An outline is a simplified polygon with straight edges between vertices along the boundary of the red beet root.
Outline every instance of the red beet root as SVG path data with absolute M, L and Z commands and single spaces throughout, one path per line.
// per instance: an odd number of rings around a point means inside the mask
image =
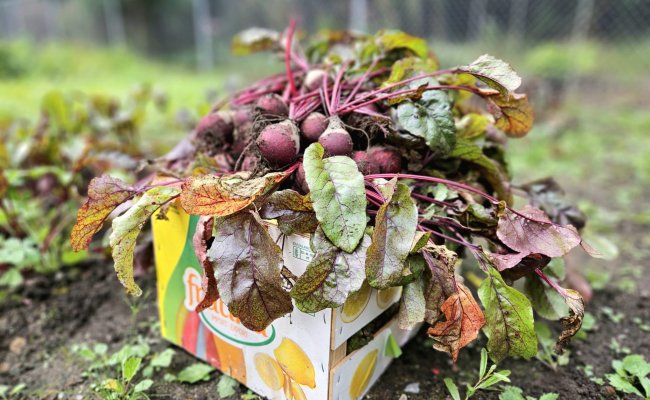
M 236 110 L 232 111 L 232 119 L 236 127 L 246 124 L 251 122 L 252 114 L 252 110 L 247 107 L 243 107 Z
M 313 142 L 317 141 L 326 129 L 328 125 L 327 117 L 319 112 L 311 112 L 302 122 L 300 127 L 303 135 L 308 141 Z
M 363 151 L 354 151 L 351 157 L 356 163 L 360 172 L 364 175 L 379 173 L 379 169 L 376 165 L 372 163 L 369 156 L 367 152 Z
M 257 104 L 257 108 L 260 109 L 263 114 L 266 114 L 282 116 L 288 116 L 288 106 L 280 96 L 276 94 L 272 93 L 264 96 L 258 99 Z
M 256 141 L 258 147 L 261 155 L 270 165 L 278 167 L 286 165 L 294 161 L 299 151 L 299 130 L 291 120 L 286 120 L 279 123 L 268 125 L 261 131 Z
M 398 151 L 387 147 L 372 147 L 368 152 L 369 159 L 374 168 L 378 169 L 380 173 L 397 173 L 401 172 L 401 157 Z
M 197 125 L 192 140 L 198 150 L 211 155 L 215 154 L 223 149 L 224 145 L 232 143 L 233 139 L 233 122 L 229 112 L 217 111 L 204 116 Z
M 323 78 L 326 74 L 325 70 L 318 69 L 313 69 L 306 73 L 304 80 L 303 85 L 308 91 L 312 91 L 320 88 L 323 82 Z
M 303 164 L 300 164 L 294 175 L 294 180 L 296 189 L 300 192 L 304 194 L 309 193 L 310 191 L 306 180 L 304 166 Z
M 340 119 L 335 117 L 331 118 L 327 128 L 323 134 L 319 137 L 318 142 L 324 147 L 326 154 L 331 156 L 342 155 L 348 155 L 352 152 L 353 146 L 353 142 L 348 132 L 344 129 Z

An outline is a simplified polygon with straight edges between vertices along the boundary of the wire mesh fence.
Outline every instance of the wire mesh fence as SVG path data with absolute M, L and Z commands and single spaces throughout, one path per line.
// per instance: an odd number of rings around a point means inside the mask
M 526 75 L 538 77 L 566 88 L 586 81 L 590 84 L 613 81 L 602 77 L 614 78 L 616 85 L 625 80 L 646 86 L 650 69 L 650 0 L 399 0 L 278 0 L 270 1 L 248 0 L 155 0 L 0 0 L 0 39 L 28 38 L 37 42 L 80 41 L 98 45 L 123 45 L 152 56 L 163 57 L 182 56 L 200 69 L 208 70 L 228 59 L 230 36 L 247 27 L 256 26 L 283 29 L 291 15 L 297 18 L 303 30 L 313 32 L 323 29 L 353 29 L 370 32 L 380 29 L 399 29 L 428 38 L 445 63 L 454 64 L 465 62 L 485 52 L 510 60 Z

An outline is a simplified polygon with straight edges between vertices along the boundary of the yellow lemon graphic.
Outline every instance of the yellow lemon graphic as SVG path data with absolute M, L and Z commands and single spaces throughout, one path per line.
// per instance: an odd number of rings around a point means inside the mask
M 291 386 L 291 379 L 287 374 L 283 372 L 284 378 L 283 391 L 285 399 L 291 400 L 292 399 Z
M 307 386 L 311 388 L 315 388 L 315 371 L 312 363 L 303 350 L 294 342 L 287 338 L 283 338 L 279 346 L 274 351 L 275 357 L 283 371 L 294 381 L 299 384 Z
M 395 286 L 397 287 L 392 287 L 384 289 L 379 290 L 377 294 L 377 306 L 383 309 L 386 308 L 392 304 L 398 299 L 401 294 L 402 286 Z
M 290 393 L 293 399 L 296 400 L 307 400 L 307 398 L 304 392 L 299 384 L 293 381 L 291 381 L 290 386 Z
M 259 376 L 266 385 L 273 390 L 278 390 L 282 388 L 285 383 L 285 378 L 283 372 L 277 362 L 269 355 L 263 353 L 259 353 L 254 356 L 254 364 Z
M 351 294 L 345 302 L 341 311 L 341 320 L 346 323 L 349 323 L 357 319 L 366 307 L 369 301 L 371 292 L 371 288 L 365 280 L 363 284 L 358 291 Z
M 352 399 L 358 399 L 365 391 L 375 370 L 377 358 L 378 358 L 378 349 L 375 349 L 366 355 L 361 361 L 357 367 L 352 378 L 349 393 Z

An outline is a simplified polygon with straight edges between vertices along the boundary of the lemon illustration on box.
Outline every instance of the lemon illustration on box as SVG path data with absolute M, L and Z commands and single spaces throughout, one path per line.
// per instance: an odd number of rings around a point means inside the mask
M 377 295 L 377 304 L 379 308 L 384 309 L 391 305 L 399 299 L 401 295 L 402 290 L 402 286 L 396 286 L 385 289 L 378 290 Z
M 371 288 L 365 280 L 363 284 L 358 291 L 351 294 L 345 302 L 341 311 L 341 318 L 343 322 L 349 323 L 357 319 L 364 311 L 370 299 L 371 292 Z
M 156 263 L 158 299 L 162 336 L 168 340 L 241 382 L 262 396 L 273 399 L 305 400 L 336 399 L 345 400 L 367 390 L 383 356 L 379 351 L 373 351 L 364 358 L 354 374 L 353 386 L 357 389 L 337 388 L 331 379 L 332 369 L 350 364 L 345 354 L 333 352 L 335 341 L 342 341 L 335 347 L 345 349 L 345 341 L 351 334 L 376 317 L 400 295 L 393 290 L 378 292 L 366 283 L 337 310 L 328 309 L 312 314 L 303 313 L 296 308 L 289 314 L 275 321 L 263 331 L 252 331 L 244 327 L 220 299 L 199 313 L 194 310 L 203 297 L 202 269 L 194 251 L 192 240 L 199 217 L 188 215 L 175 203 L 166 212 L 164 218 L 152 217 Z M 283 238 L 276 226 L 268 222 L 267 227 L 273 239 L 285 244 L 282 250 L 285 267 L 297 276 L 302 274 L 313 255 L 309 246 L 309 236 L 294 235 Z M 335 317 L 336 313 L 347 327 L 344 334 L 337 337 L 335 331 Z M 381 364 L 383 368 L 389 364 L 387 360 Z
M 355 371 L 350 386 L 349 393 L 352 399 L 357 399 L 362 395 L 363 395 L 368 385 L 375 370 L 379 351 L 376 349 L 366 355 L 361 361 Z

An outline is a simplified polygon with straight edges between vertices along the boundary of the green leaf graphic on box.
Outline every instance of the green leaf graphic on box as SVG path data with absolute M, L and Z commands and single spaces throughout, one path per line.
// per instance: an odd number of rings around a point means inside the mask
M 384 355 L 388 357 L 397 358 L 401 356 L 402 350 L 394 336 L 391 331 L 388 335 L 387 340 L 384 351 Z

